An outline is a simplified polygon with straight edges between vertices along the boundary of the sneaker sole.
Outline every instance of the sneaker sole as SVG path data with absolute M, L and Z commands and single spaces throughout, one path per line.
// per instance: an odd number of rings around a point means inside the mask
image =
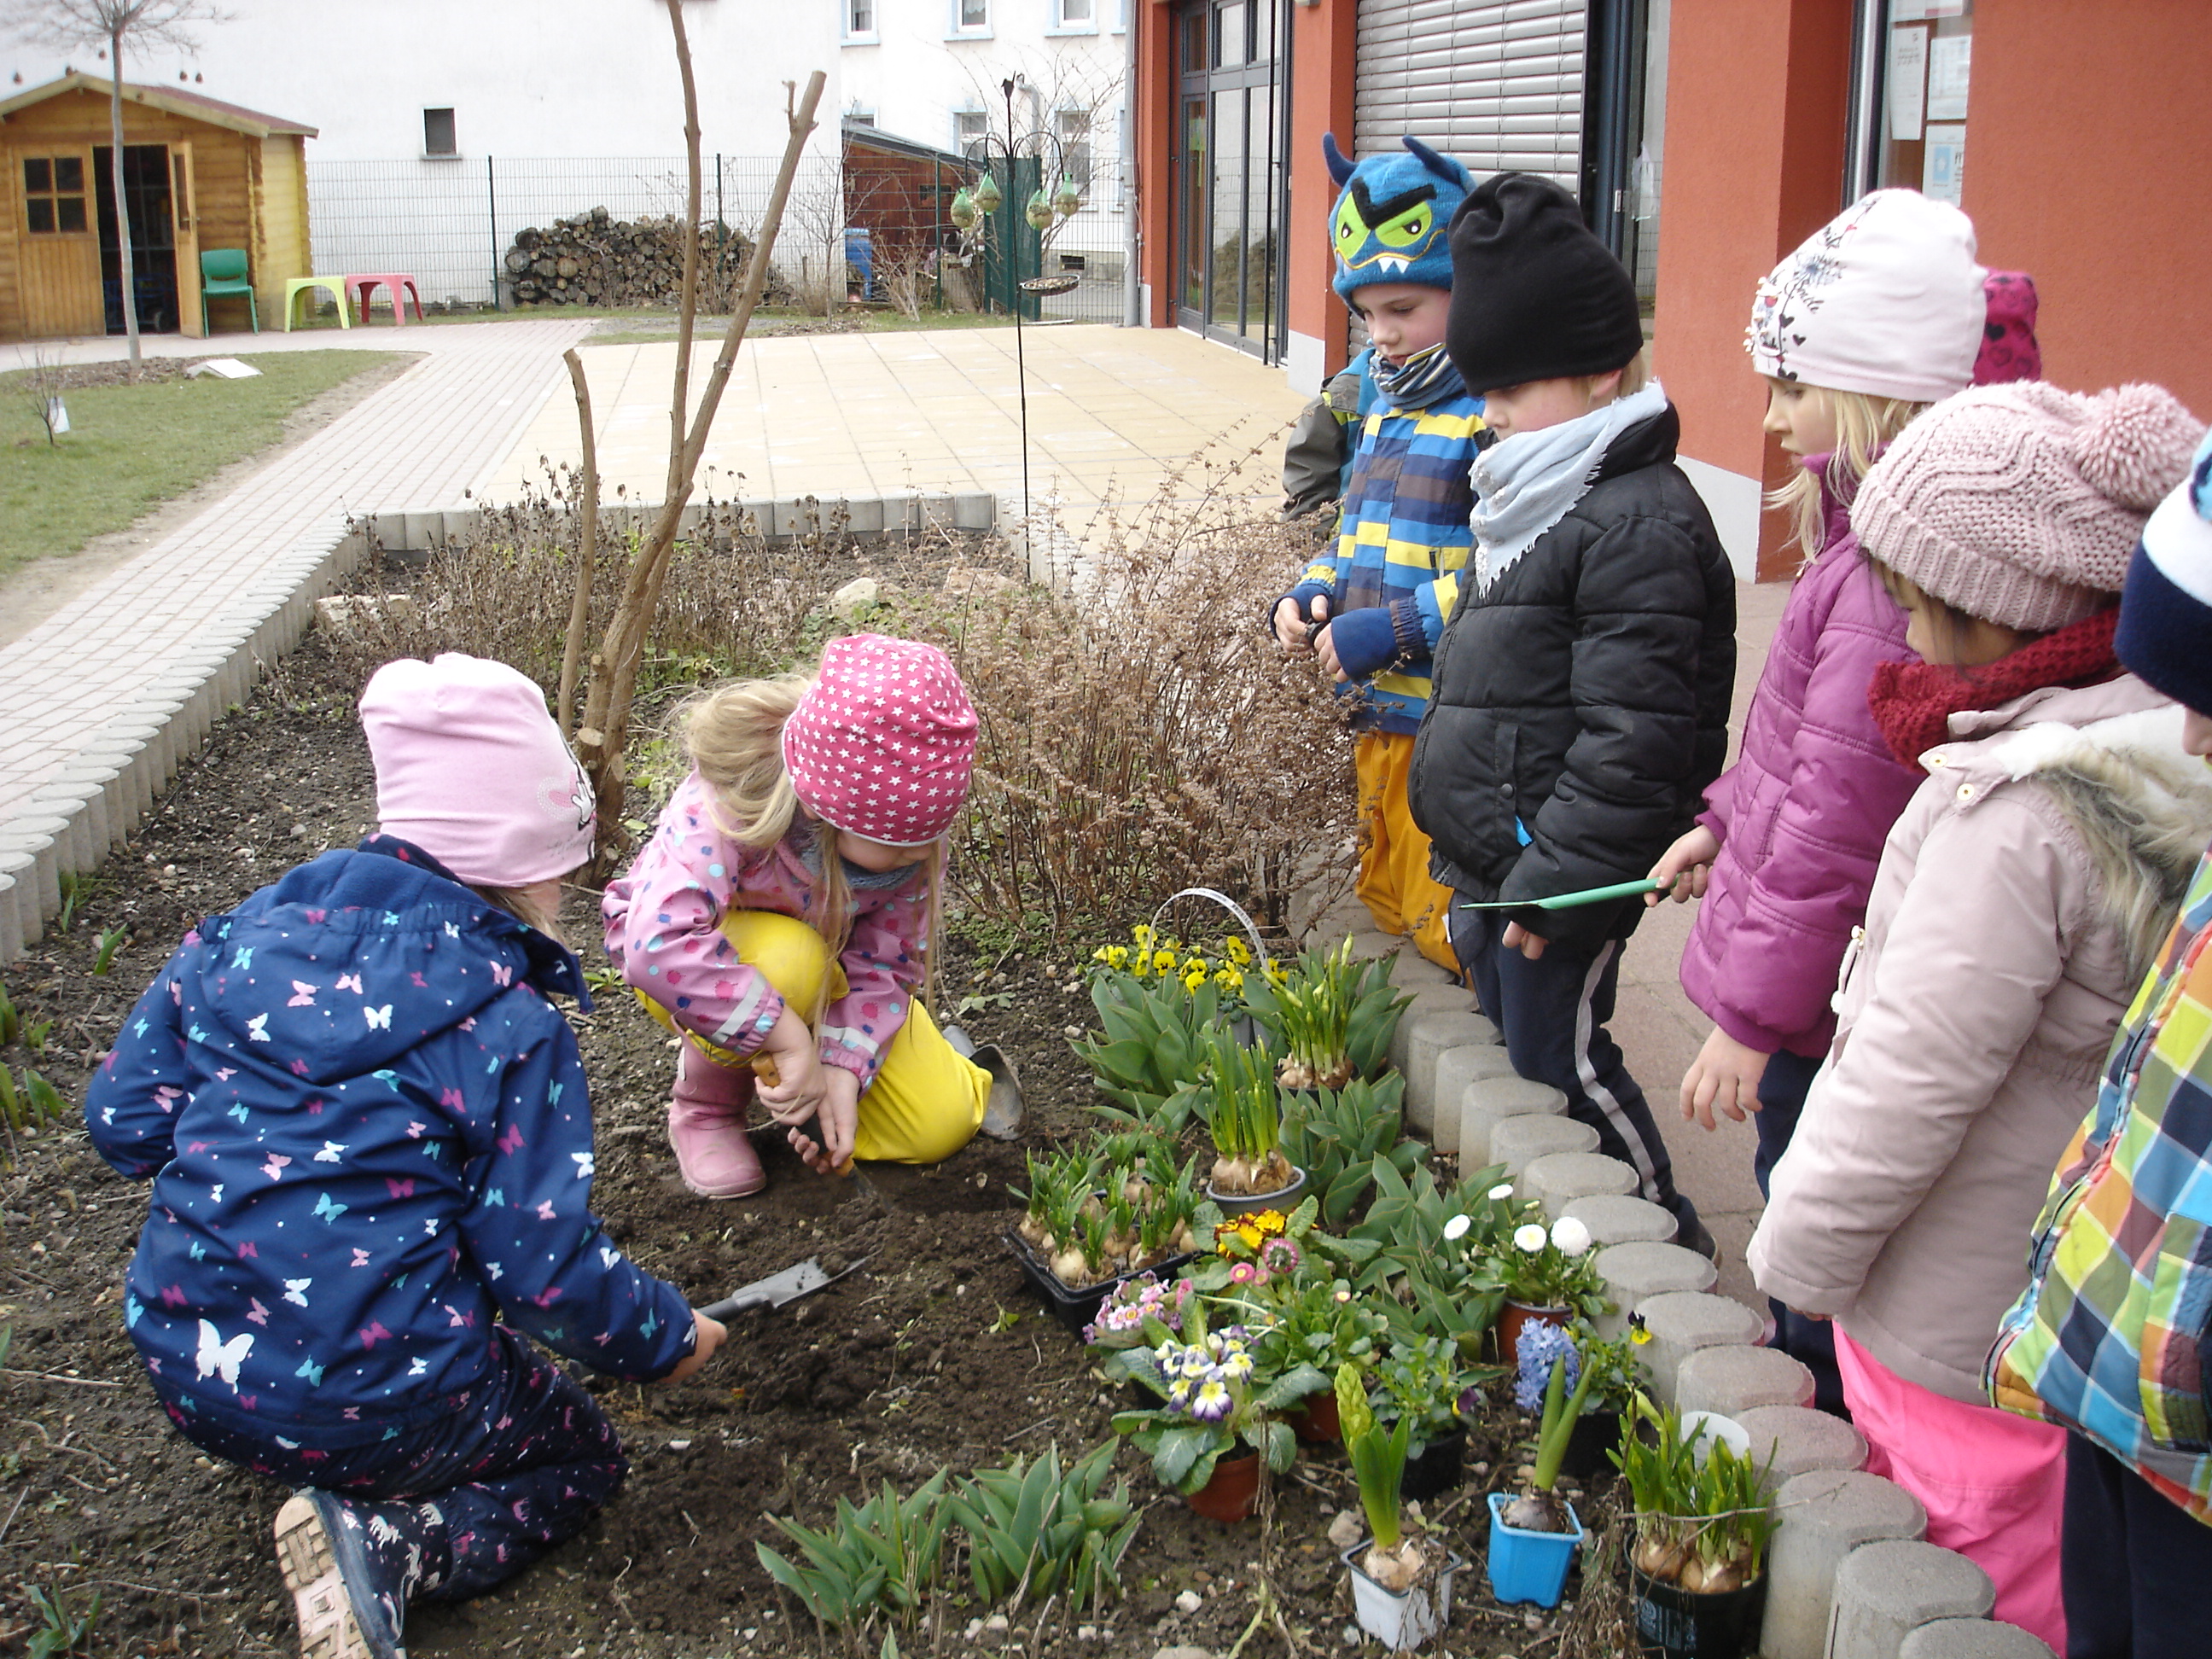
M 280 1510 L 275 1522 L 275 1539 L 279 1566 L 287 1589 L 292 1594 L 300 1632 L 301 1659 L 375 1659 L 375 1653 L 358 1624 L 330 1541 L 312 1500 L 295 1494 Z

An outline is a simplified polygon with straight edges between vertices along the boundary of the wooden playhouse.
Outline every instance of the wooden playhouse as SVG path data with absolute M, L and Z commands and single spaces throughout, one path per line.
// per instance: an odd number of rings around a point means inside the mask
M 316 129 L 176 88 L 124 83 L 125 186 L 142 331 L 206 334 L 200 299 L 200 256 L 204 251 L 244 250 L 264 327 L 281 327 L 285 280 L 312 271 L 304 145 Z M 111 84 L 106 79 L 74 72 L 0 102 L 0 340 L 122 333 L 125 326 L 112 166 Z M 248 322 L 243 299 L 210 301 L 222 331 L 244 331 Z

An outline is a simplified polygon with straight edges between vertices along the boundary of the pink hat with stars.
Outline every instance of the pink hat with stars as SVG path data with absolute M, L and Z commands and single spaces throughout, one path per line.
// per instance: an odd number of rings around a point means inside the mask
M 924 846 L 945 834 L 966 795 L 975 748 L 978 719 L 954 666 L 941 649 L 927 644 L 867 633 L 835 640 L 824 650 L 817 679 L 784 725 L 781 753 L 799 800 L 824 823 L 869 840 L 899 847 Z

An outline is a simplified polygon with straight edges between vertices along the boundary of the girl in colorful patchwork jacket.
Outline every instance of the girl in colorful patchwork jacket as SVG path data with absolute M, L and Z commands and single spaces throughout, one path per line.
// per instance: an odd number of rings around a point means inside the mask
M 2027 1280 L 2021 1245 L 2111 1040 L 2212 827 L 2212 781 L 2181 750 L 2182 711 L 2115 662 L 2113 602 L 2147 512 L 2184 471 L 2203 428 L 2163 391 L 2140 385 L 2087 398 L 2034 382 L 1966 391 L 1911 424 L 1865 477 L 1852 525 L 1909 617 L 1907 641 L 1924 660 L 1879 668 L 1870 696 L 1892 750 L 1928 774 L 1887 838 L 1860 940 L 1844 962 L 1832 1057 L 1813 1086 L 1747 1255 L 1759 1286 L 1803 1315 L 1832 1318 L 1846 1402 L 1870 1447 L 1868 1468 L 1910 1489 L 1927 1509 L 1929 1540 L 1968 1555 L 1995 1581 L 1996 1615 L 2063 1648 L 2057 1555 L 2064 1436 L 1988 1407 L 1982 1364 L 2000 1320 Z
M 1884 840 L 1922 775 L 1892 755 L 1868 702 L 1867 689 L 1880 665 L 1909 659 L 1905 615 L 1860 553 L 1848 511 L 1872 462 L 1917 414 L 1976 379 L 1989 312 L 1971 223 L 1954 206 L 1894 188 L 1867 196 L 1801 246 L 1759 285 L 1746 345 L 1771 391 L 1765 426 L 1799 465 L 1771 504 L 1789 512 L 1807 562 L 1792 587 L 1747 717 L 1739 760 L 1708 792 L 1706 810 L 1650 872 L 1680 901 L 1704 897 L 1680 963 L 1682 988 L 1714 1027 L 1680 1085 L 1681 1115 L 1712 1129 L 1716 1111 L 1739 1121 L 1756 1112 L 1755 1175 L 1764 1193 L 1835 1030 L 1829 1000 L 1849 937 L 1862 921 Z M 1798 1319 L 1777 1302 L 1775 1345 L 1809 1365 L 1822 1408 L 1843 1409 L 1827 1325 Z M 2026 378 L 2027 362 L 2008 352 L 2001 378 Z
M 121 1173 L 152 1182 L 152 1212 L 127 1277 L 124 1317 L 178 1430 L 209 1453 L 301 1488 L 276 1518 L 279 1563 L 299 1613 L 303 1653 L 396 1656 L 410 1596 L 453 1600 L 483 1593 L 581 1528 L 627 1468 L 615 1431 L 593 1400 L 514 1333 L 618 1378 L 680 1381 L 706 1363 L 723 1329 L 610 1244 L 589 1210 L 593 1164 L 591 1115 L 575 1037 L 550 995 L 586 999 L 577 961 L 551 931 L 559 880 L 589 856 L 593 827 L 590 790 L 531 681 L 501 664 L 449 654 L 380 668 L 360 703 L 377 776 L 380 835 L 319 858 L 191 933 L 135 1008 L 86 1093 L 92 1144 Z
M 1341 191 L 1332 218 L 1336 293 L 1365 323 L 1375 346 L 1367 368 L 1379 396 L 1360 417 L 1334 551 L 1310 564 L 1293 588 L 1270 605 L 1267 624 L 1286 650 L 1314 653 L 1355 704 L 1356 761 L 1365 832 L 1357 892 L 1383 933 L 1409 936 L 1425 957 L 1457 975 L 1447 926 L 1450 893 L 1430 876 L 1430 839 L 1411 821 L 1406 789 L 1413 744 L 1428 701 L 1431 655 L 1454 604 L 1472 538 L 1469 469 L 1483 441 L 1482 400 L 1468 392 L 1443 345 L 1452 275 L 1446 228 L 1472 183 L 1463 167 L 1408 136 L 1403 153 L 1369 157 L 1353 167 L 1325 135 L 1324 153 Z
M 683 1037 L 668 1122 L 684 1182 L 701 1196 L 725 1200 L 760 1190 L 767 1177 L 746 1133 L 747 1107 L 757 1097 L 810 1166 L 824 1172 L 848 1168 L 853 1158 L 935 1163 L 964 1146 L 979 1128 L 1004 1139 L 1018 1128 L 1021 1101 L 1010 1065 L 996 1049 L 957 1053 L 915 995 L 933 961 L 946 836 L 966 795 L 978 727 L 975 712 L 951 660 L 930 645 L 864 634 L 832 641 L 815 673 L 738 683 L 701 696 L 686 711 L 684 734 L 693 769 L 664 809 L 653 837 L 603 899 L 606 946 L 648 1011 Z
M 2005 1319 L 1987 1371 L 1996 1405 L 2069 1429 L 2060 1559 L 2071 1659 L 2195 1659 L 2205 1651 L 2204 1586 L 2212 1580 L 2212 1423 L 2206 1386 L 2212 1358 L 2212 853 L 2206 854 L 2191 883 L 2179 921 L 2140 988 L 2109 1054 L 2096 1104 L 2061 1158 L 2029 1249 L 2030 1285 Z M 2120 659 L 2143 680 L 2185 705 L 2183 747 L 2202 760 L 2212 753 L 2212 440 L 2198 449 L 2189 479 L 2154 513 L 2130 568 L 2115 645 Z

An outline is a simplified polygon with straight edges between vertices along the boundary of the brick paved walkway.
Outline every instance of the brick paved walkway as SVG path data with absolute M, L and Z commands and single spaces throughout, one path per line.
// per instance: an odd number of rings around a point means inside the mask
M 129 709 L 136 697 L 212 623 L 264 585 L 270 567 L 343 514 L 395 506 L 456 506 L 507 457 L 520 431 L 566 378 L 559 355 L 588 331 L 584 320 L 537 320 L 148 343 L 155 354 L 204 356 L 271 349 L 399 349 L 428 354 L 413 368 L 267 466 L 232 495 L 73 600 L 0 654 L 0 825 L 107 720 Z M 58 352 L 72 361 L 119 355 L 119 343 L 86 342 Z

